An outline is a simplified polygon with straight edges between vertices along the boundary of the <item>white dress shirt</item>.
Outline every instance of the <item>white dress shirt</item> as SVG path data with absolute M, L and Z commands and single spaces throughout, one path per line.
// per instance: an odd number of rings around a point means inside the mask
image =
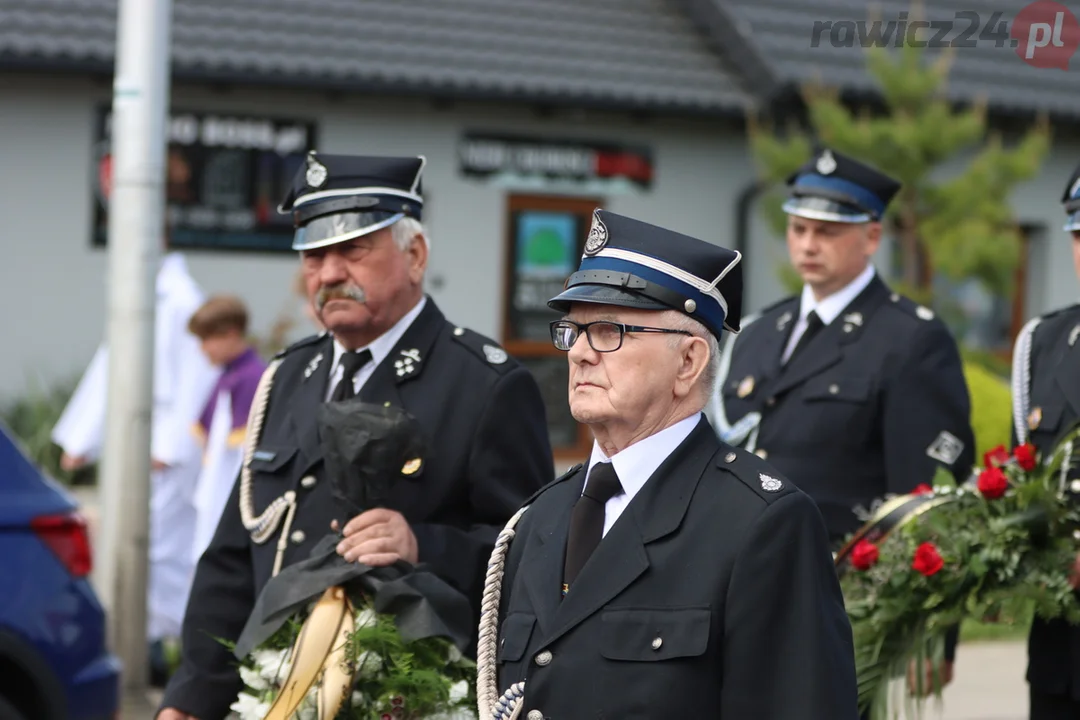
M 417 305 L 398 321 L 392 328 L 363 348 L 357 348 L 355 352 L 361 352 L 366 349 L 372 353 L 372 360 L 357 371 L 353 378 L 354 391 L 358 394 L 366 381 L 371 376 L 378 364 L 388 356 L 423 309 L 426 303 L 425 295 Z M 329 382 L 324 398 L 328 401 L 338 383 L 343 376 L 344 370 L 340 360 L 347 350 L 335 339 L 334 344 L 334 353 Z
M 875 276 L 875 267 L 869 263 L 866 268 L 851 282 L 839 291 L 819 301 L 815 298 L 809 285 L 804 285 L 801 296 L 799 317 L 789 339 L 782 357 L 782 362 L 786 363 L 799 340 L 808 327 L 807 315 L 814 310 L 826 327 L 839 316 L 844 310 L 869 284 Z
M 636 495 L 660 466 L 689 435 L 701 420 L 702 414 L 698 412 L 645 439 L 632 444 L 609 459 L 595 440 L 588 467 L 589 472 L 598 462 L 612 462 L 624 492 L 608 500 L 605 505 L 605 519 L 603 533 L 604 537 L 618 518 Z

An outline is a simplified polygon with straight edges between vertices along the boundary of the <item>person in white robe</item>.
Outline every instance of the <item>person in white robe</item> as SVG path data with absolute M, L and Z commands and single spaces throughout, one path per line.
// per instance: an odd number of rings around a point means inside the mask
M 201 463 L 201 451 L 191 429 L 220 373 L 201 352 L 198 339 L 186 329 L 190 317 L 205 299 L 202 290 L 188 272 L 186 259 L 175 251 L 164 256 L 156 280 L 156 290 L 151 447 L 152 466 L 149 511 L 149 570 L 147 604 L 147 632 L 150 643 L 179 636 L 194 571 L 191 546 L 196 517 L 193 498 Z M 108 375 L 108 347 L 102 343 L 52 433 L 52 440 L 63 449 L 62 467 L 69 471 L 97 461 L 104 445 Z

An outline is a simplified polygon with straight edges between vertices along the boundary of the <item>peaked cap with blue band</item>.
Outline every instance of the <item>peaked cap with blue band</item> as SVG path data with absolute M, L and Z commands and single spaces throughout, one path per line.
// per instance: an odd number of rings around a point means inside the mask
M 719 339 L 724 329 L 737 334 L 740 328 L 742 295 L 741 254 L 714 244 L 598 208 L 595 212 L 578 271 L 570 276 L 563 292 L 548 302 L 549 307 L 563 313 L 568 312 L 572 302 L 582 302 L 612 305 L 651 310 L 677 310 L 701 322 Z
M 389 226 L 406 216 L 421 220 L 422 204 L 421 176 L 425 161 L 425 157 L 399 157 L 332 155 L 320 155 L 310 150 L 303 167 L 298 170 L 291 188 L 278 209 L 282 213 L 292 212 L 295 232 L 292 248 L 296 250 L 310 250 L 346 241 Z
M 1080 165 L 1075 170 L 1066 187 L 1062 199 L 1067 217 L 1063 230 L 1070 232 L 1080 230 Z
M 889 203 L 901 187 L 901 183 L 871 167 L 843 154 L 825 148 L 816 153 L 814 157 L 788 178 L 791 195 L 782 209 L 789 214 L 816 220 L 851 223 L 861 223 L 881 220 Z

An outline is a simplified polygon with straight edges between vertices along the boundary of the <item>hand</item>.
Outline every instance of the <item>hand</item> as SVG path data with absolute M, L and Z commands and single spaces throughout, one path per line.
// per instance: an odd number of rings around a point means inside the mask
M 400 559 L 415 564 L 418 560 L 417 540 L 405 518 L 397 511 L 379 508 L 366 511 L 353 518 L 345 525 L 343 533 L 344 537 L 337 546 L 337 552 L 350 562 L 357 562 L 374 567 L 390 565 Z M 336 526 L 332 524 L 332 529 L 336 530 Z
M 173 708 L 165 708 L 157 715 L 155 720 L 199 720 L 195 716 L 187 714 Z
M 925 675 L 923 679 L 922 696 L 926 696 L 933 692 L 934 682 L 934 665 L 927 658 L 924 662 L 924 671 Z M 946 686 L 953 680 L 954 666 L 953 661 L 944 661 L 938 669 L 941 688 Z M 908 691 L 913 695 L 917 695 L 916 678 L 916 662 L 912 660 L 908 668 Z
M 162 471 L 170 468 L 171 466 L 167 463 L 164 462 L 157 459 L 152 459 L 151 463 L 151 467 L 152 471 Z
M 1080 554 L 1078 554 L 1070 570 L 1069 581 L 1074 590 L 1080 589 Z
M 61 455 L 60 464 L 61 469 L 67 472 L 74 472 L 86 466 L 88 462 L 86 456 L 72 456 L 65 452 Z

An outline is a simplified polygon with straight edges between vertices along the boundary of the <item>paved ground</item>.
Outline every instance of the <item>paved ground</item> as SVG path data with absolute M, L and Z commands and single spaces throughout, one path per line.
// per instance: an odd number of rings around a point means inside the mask
M 982 642 L 978 643 L 962 643 L 957 650 L 956 676 L 953 683 L 945 690 L 942 706 L 937 708 L 933 702 L 927 704 L 921 720 L 1027 720 L 1027 688 L 1024 678 L 1026 651 L 1023 642 Z M 151 692 L 148 697 L 133 697 L 126 700 L 120 720 L 150 720 L 161 696 Z M 94 492 L 80 489 L 78 496 L 93 531 L 97 519 Z

